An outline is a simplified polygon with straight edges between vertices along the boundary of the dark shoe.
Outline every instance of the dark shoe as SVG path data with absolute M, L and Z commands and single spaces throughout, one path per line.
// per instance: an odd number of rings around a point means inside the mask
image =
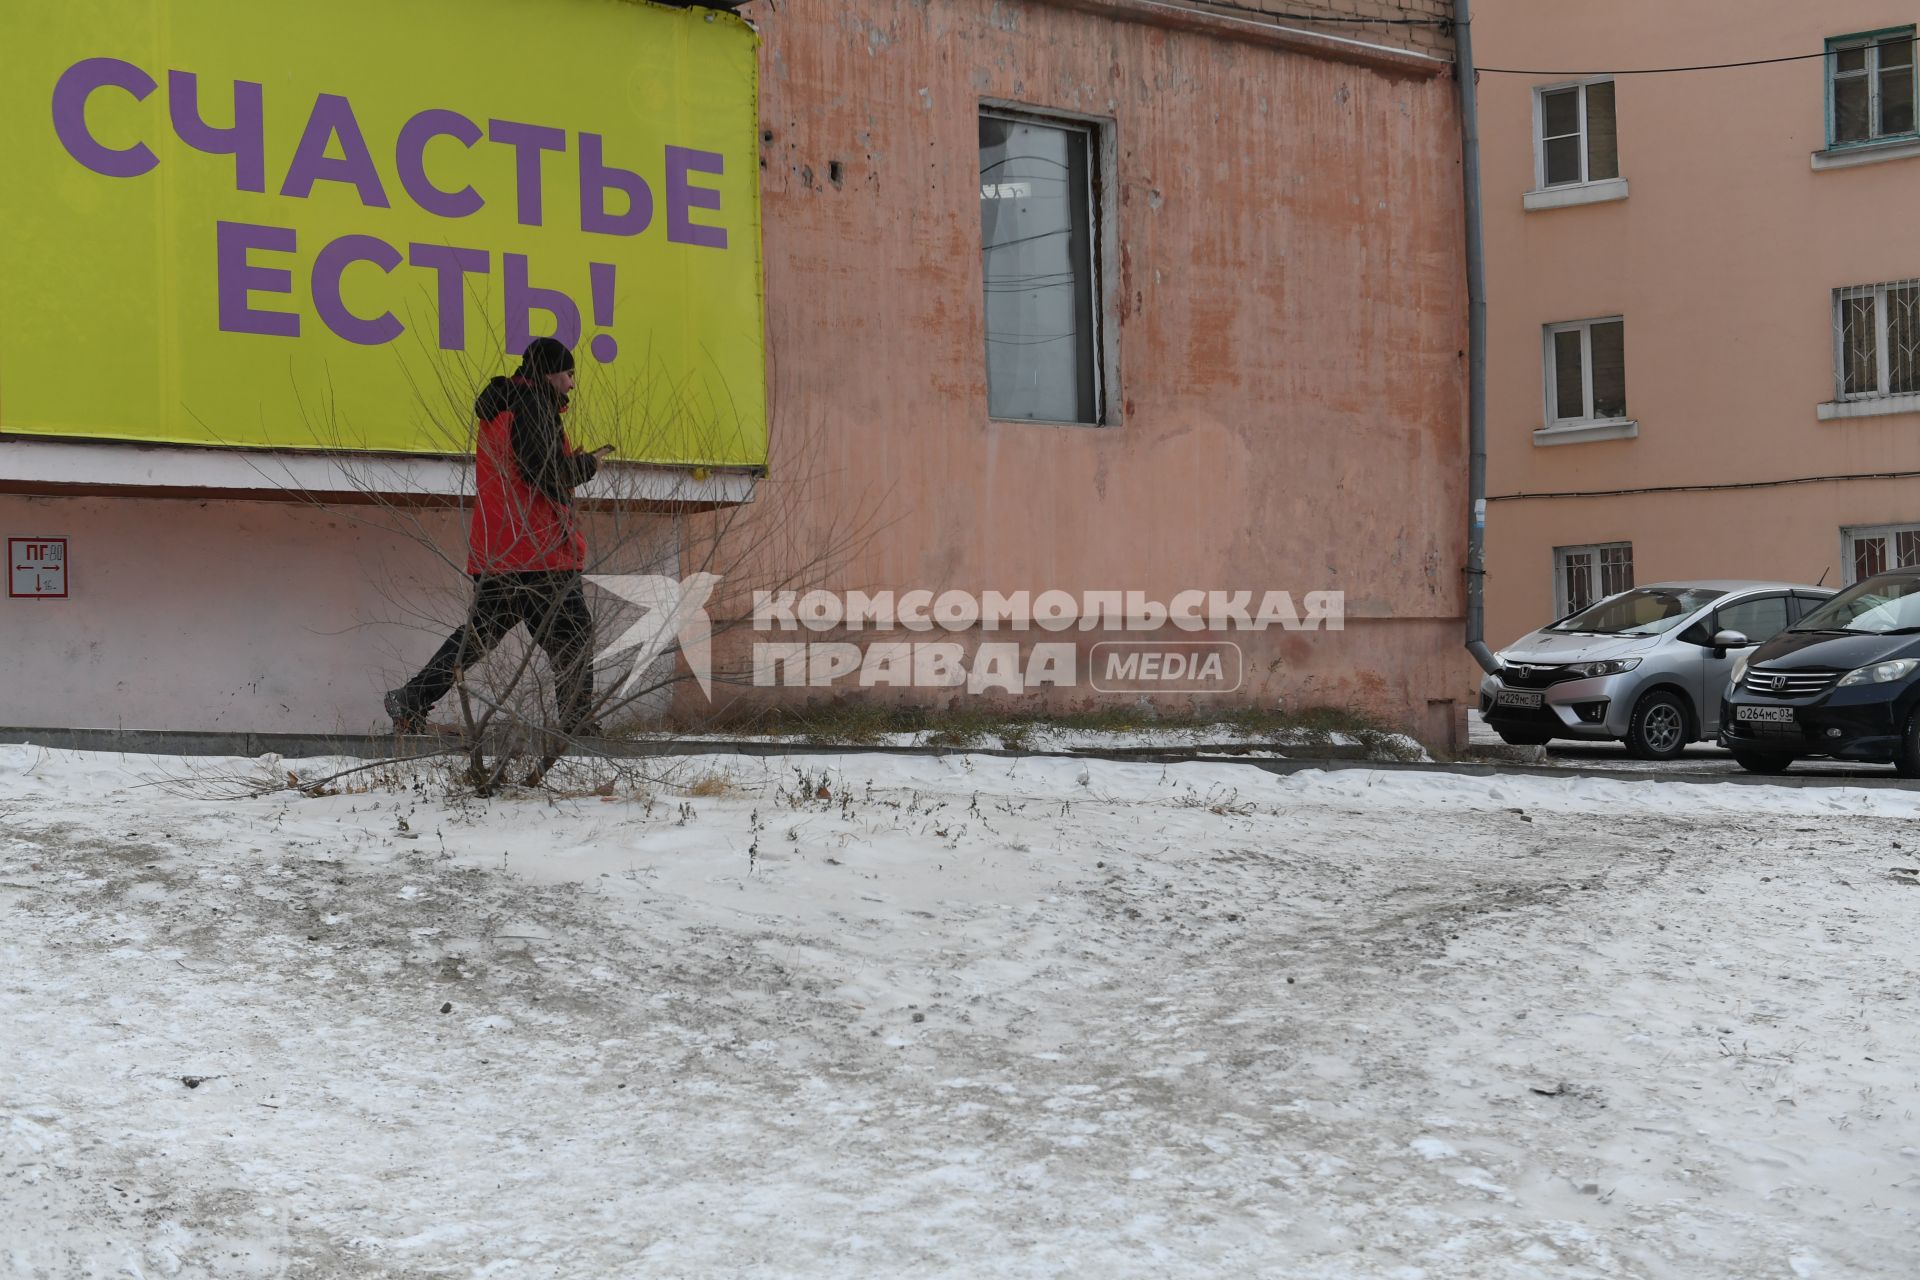
M 382 705 L 393 721 L 393 732 L 397 735 L 414 735 L 422 733 L 425 727 L 424 718 L 409 705 L 402 689 L 386 692 Z

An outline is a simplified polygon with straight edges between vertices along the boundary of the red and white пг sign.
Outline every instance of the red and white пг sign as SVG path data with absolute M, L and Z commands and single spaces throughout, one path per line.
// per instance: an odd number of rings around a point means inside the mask
M 67 538 L 8 538 L 8 562 L 10 573 L 10 598 L 66 598 L 68 594 L 67 559 Z

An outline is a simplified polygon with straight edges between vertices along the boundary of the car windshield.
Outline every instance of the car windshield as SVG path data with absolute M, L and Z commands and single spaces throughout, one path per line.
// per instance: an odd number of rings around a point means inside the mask
M 1723 591 L 1693 587 L 1648 587 L 1634 589 L 1606 599 L 1547 628 L 1555 632 L 1613 635 L 1655 635 L 1667 632 L 1727 593 Z
M 1902 577 L 1886 579 L 1869 579 L 1847 589 L 1801 620 L 1794 631 L 1831 631 L 1874 634 L 1920 629 L 1920 578 Z

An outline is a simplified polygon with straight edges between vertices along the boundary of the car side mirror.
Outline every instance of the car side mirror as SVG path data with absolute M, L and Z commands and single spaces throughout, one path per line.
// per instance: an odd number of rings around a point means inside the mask
M 1745 634 L 1734 630 L 1721 630 L 1712 637 L 1715 658 L 1725 657 L 1727 650 L 1747 647 L 1750 643 Z

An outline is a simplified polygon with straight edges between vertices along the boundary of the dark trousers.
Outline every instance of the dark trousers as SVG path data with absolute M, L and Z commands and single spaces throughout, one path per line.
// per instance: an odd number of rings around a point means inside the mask
M 475 594 L 466 622 L 452 633 L 419 673 L 399 692 L 407 708 L 423 718 L 454 684 L 457 674 L 480 662 L 515 626 L 524 624 L 551 661 L 562 729 L 572 730 L 585 722 L 594 697 L 592 667 L 593 621 L 585 599 L 582 575 L 577 570 L 475 576 Z

